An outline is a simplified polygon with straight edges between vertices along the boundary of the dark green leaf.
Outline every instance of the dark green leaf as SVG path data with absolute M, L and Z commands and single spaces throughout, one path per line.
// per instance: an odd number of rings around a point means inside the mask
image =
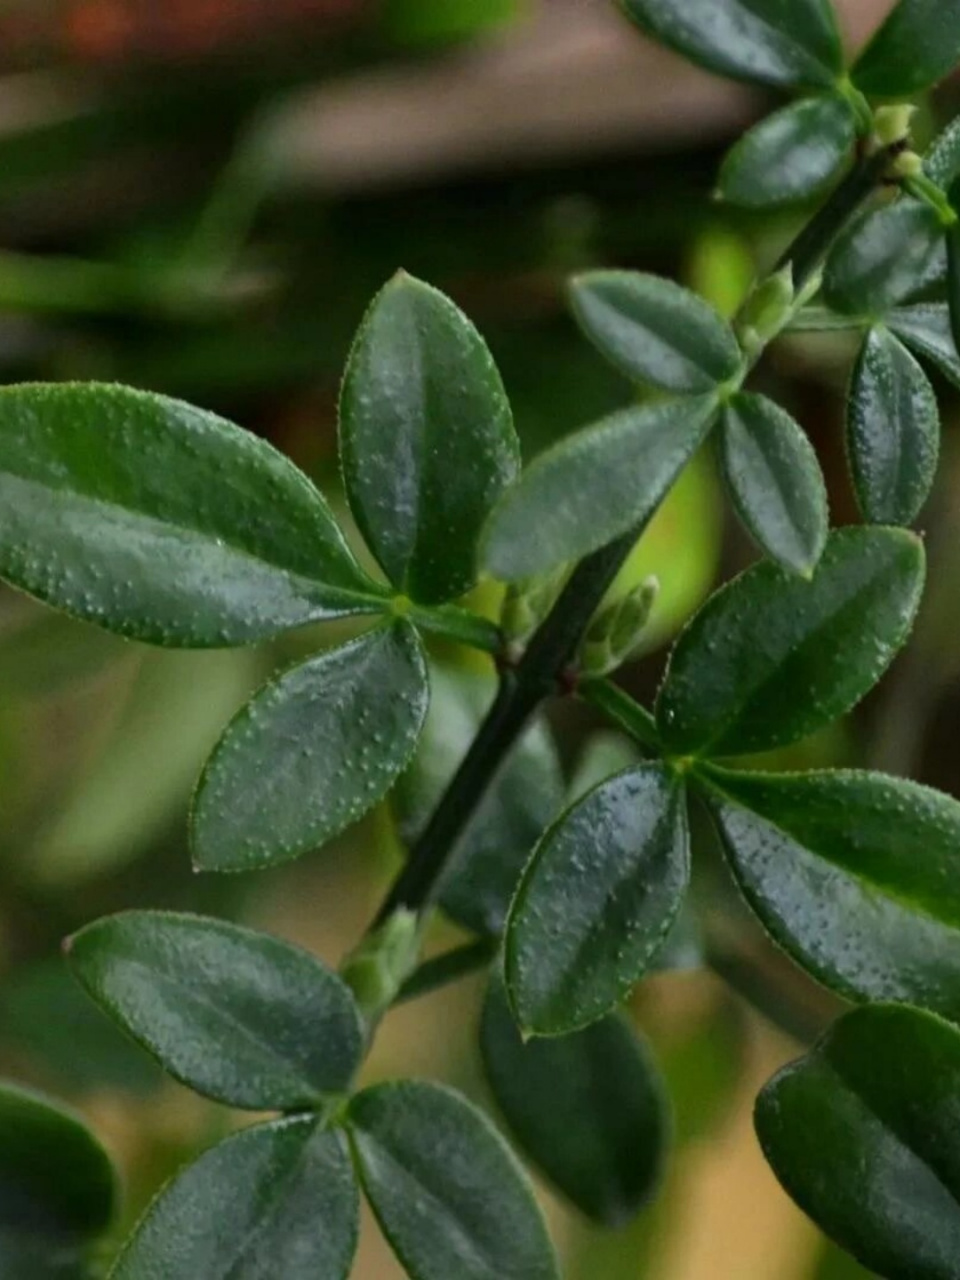
M 726 200 L 745 207 L 765 207 L 806 199 L 818 193 L 838 172 L 850 155 L 855 137 L 855 118 L 851 107 L 845 99 L 829 94 L 799 101 L 771 115 L 744 135 L 728 154 L 721 169 L 718 192 Z
M 208 761 L 198 787 L 191 821 L 195 864 L 203 870 L 244 871 L 290 859 L 332 838 L 380 800 L 406 765 L 416 745 L 430 698 L 423 650 L 415 630 L 404 621 L 368 633 L 338 649 L 321 654 L 287 671 L 262 689 L 234 718 Z
M 499 936 L 523 866 L 540 835 L 564 805 L 564 781 L 556 747 L 546 722 L 536 719 L 513 749 L 464 832 L 444 878 L 439 901 L 449 916 L 475 933 Z M 421 833 L 447 784 L 467 751 L 495 692 L 494 683 L 434 668 L 431 672 L 431 707 L 413 763 L 397 787 L 395 801 L 403 837 L 410 843 Z
M 131 911 L 93 923 L 70 939 L 68 955 L 72 970 L 93 999 L 176 1078 L 201 1093 L 231 1105 L 256 1110 L 294 1110 L 318 1106 L 325 1095 L 346 1089 L 362 1056 L 363 1032 L 353 997 L 343 981 L 310 954 L 264 934 L 203 917 L 157 912 Z
M 878 524 L 909 525 L 915 520 L 930 492 L 935 477 L 939 454 L 940 424 L 937 400 L 925 373 L 904 345 L 884 326 L 874 326 L 867 335 L 854 371 L 847 412 L 847 452 L 859 505 L 865 519 Z
M 924 158 L 923 167 L 927 176 L 946 191 L 960 175 L 960 117 L 957 117 L 935 140 Z
M 710 394 L 624 410 L 566 438 L 536 459 L 494 512 L 484 534 L 483 554 L 485 566 L 493 576 L 510 581 L 551 572 L 567 561 L 576 560 L 650 519 L 716 419 L 717 398 Z
M 824 549 L 828 528 L 828 514 L 826 490 L 816 453 L 798 424 L 775 403 L 760 395 L 740 393 L 731 400 L 723 414 L 720 439 L 724 473 L 742 520 L 763 551 L 791 571 L 808 577 Z
M 853 82 L 862 92 L 879 97 L 909 96 L 929 87 L 947 75 L 960 61 L 960 8 L 951 0 L 900 0 L 856 61 L 852 73 Z
M 358 568 L 322 496 L 293 464 L 266 443 L 215 416 L 178 401 L 117 386 L 64 384 L 10 387 L 0 390 L 0 574 L 18 587 L 75 616 L 138 639 L 169 646 L 210 647 L 248 644 L 320 618 L 380 611 L 382 591 Z
M 955 386 L 960 387 L 960 360 L 951 327 L 949 310 L 946 304 L 921 304 L 893 310 L 887 318 L 888 326 L 902 341 L 916 353 L 928 359 Z
M 437 603 L 464 594 L 476 579 L 476 542 L 488 512 L 518 472 L 519 452 L 510 409 L 499 375 L 485 343 L 469 321 L 443 294 L 401 272 L 378 295 L 363 321 L 350 356 L 342 391 L 340 447 L 350 506 L 366 539 L 394 586 L 422 603 Z
M 510 999 L 523 1029 L 545 1035 L 565 1034 L 596 1021 L 623 999 L 650 967 L 678 912 L 689 882 L 689 856 L 683 786 L 663 766 L 650 764 L 621 773 L 599 785 L 565 813 L 543 837 L 525 871 L 509 916 L 505 940 L 505 973 Z
M 960 1018 L 960 803 L 929 788 L 878 774 L 844 771 L 789 775 L 740 775 L 709 770 L 710 804 L 727 854 L 745 896 L 775 939 L 801 966 L 831 988 L 853 998 L 905 1000 L 956 1019 Z
M 780 1072 L 764 1089 L 757 1103 L 756 1126 L 763 1149 L 781 1182 L 803 1209 L 828 1233 L 867 1266 L 892 1280 L 953 1280 L 960 1272 L 960 1142 L 956 1122 L 956 1101 L 960 1091 L 960 1037 L 956 1029 L 927 1014 L 893 1004 L 856 1010 L 837 1022 L 809 1054 Z
M 728 323 L 703 299 L 665 278 L 630 271 L 604 270 L 575 276 L 569 289 L 574 314 L 582 330 L 608 360 L 631 379 L 678 393 L 703 395 L 737 374 L 743 359 L 734 334 Z
M 522 1042 L 501 983 L 492 981 L 483 1010 L 480 1038 L 486 1073 L 499 1106 L 521 1147 L 549 1178 L 585 1215 L 613 1227 L 629 1221 L 654 1194 L 665 1158 L 669 1124 L 665 1089 L 647 1048 L 619 1013 L 608 1017 L 573 1035 Z
M 938 214 L 927 203 L 903 197 L 895 204 L 865 213 L 841 234 L 827 262 L 824 278 L 824 296 L 830 307 L 839 312 L 881 318 L 917 288 L 919 279 L 932 269 L 942 253 L 943 230 Z
M 783 86 L 831 86 L 843 68 L 843 52 L 835 16 L 829 0 L 622 0 L 627 13 L 644 29 L 664 43 L 710 70 L 736 78 Z
M 955 348 L 960 350 L 960 222 L 956 222 L 947 229 L 946 237 L 948 264 L 947 277 L 947 293 L 952 333 Z M 954 186 L 954 203 L 960 207 L 960 180 Z
M 850 528 L 833 532 L 811 580 L 803 580 L 768 562 L 757 564 L 713 595 L 685 629 L 674 648 L 655 709 L 661 734 L 668 749 L 678 755 L 731 755 L 763 751 L 791 743 L 845 714 L 875 685 L 909 634 L 922 592 L 926 562 L 921 541 L 907 531 L 875 528 Z
M 83 1242 L 103 1233 L 110 1224 L 116 1207 L 117 1189 L 113 1169 L 107 1154 L 77 1115 L 37 1093 L 4 1082 L 0 1087 L 0 1256 L 21 1244 L 24 1250 L 34 1247 L 55 1257 L 58 1252 L 70 1253 Z
M 298 1116 L 252 1127 L 210 1149 L 175 1179 L 151 1206 L 109 1275 L 112 1280 L 266 1280 L 345 1280 L 350 1272 L 358 1236 L 358 1192 L 343 1133 L 323 1130 L 315 1117 Z
M 557 1263 L 533 1193 L 512 1153 L 486 1117 L 453 1091 L 426 1083 L 402 1082 L 368 1088 L 351 1101 L 348 1117 L 363 1187 L 384 1232 L 411 1280 L 559 1280 Z

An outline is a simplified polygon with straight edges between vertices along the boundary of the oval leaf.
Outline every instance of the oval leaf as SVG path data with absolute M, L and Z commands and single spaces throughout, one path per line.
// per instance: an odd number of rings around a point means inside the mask
M 269 936 L 212 919 L 168 913 L 131 911 L 93 923 L 71 938 L 67 947 L 71 969 L 94 1000 L 178 1080 L 203 1094 L 234 1106 L 257 1110 L 293 1110 L 319 1106 L 325 1095 L 346 1089 L 363 1053 L 363 1030 L 353 998 L 343 981 L 310 954 Z
M 955 1019 L 960 1018 L 960 803 L 935 791 L 883 775 L 849 771 L 786 775 L 737 775 L 710 770 L 710 804 L 729 859 L 746 898 L 773 936 L 803 968 L 840 994 L 865 1000 L 902 999 Z
M 528 864 L 510 912 L 505 939 L 505 974 L 510 1000 L 522 1028 L 535 1034 L 561 1035 L 595 1022 L 621 1001 L 648 970 L 677 915 L 689 882 L 689 856 L 683 787 L 662 765 L 648 765 L 629 770 L 605 781 L 568 810 L 544 836 Z
M 495 979 L 489 988 L 482 1017 L 480 1041 L 487 1076 L 498 1104 L 522 1149 L 570 1201 L 589 1217 L 611 1227 L 627 1223 L 654 1194 L 662 1171 L 669 1134 L 669 1118 L 665 1088 L 648 1051 L 622 1016 L 614 1014 L 571 1036 L 523 1041 L 513 1019 L 502 984 Z
M 486 345 L 471 323 L 443 294 L 401 272 L 380 292 L 364 319 L 350 355 L 341 396 L 340 450 L 350 506 L 365 537 L 391 582 L 415 600 L 432 604 L 460 596 L 472 586 L 476 577 L 476 542 L 489 511 L 519 470 L 519 449 L 503 384 Z
M 596 271 L 573 278 L 570 294 L 573 310 L 581 329 L 607 359 L 631 379 L 679 393 L 705 394 L 738 373 L 743 358 L 731 327 L 709 304 L 692 292 L 668 280 L 656 276 L 626 271 Z
M 327 841 L 361 816 L 384 796 L 414 751 L 428 706 L 429 690 L 422 646 L 412 626 L 402 622 L 366 634 L 340 648 L 321 654 L 287 671 L 260 691 L 234 718 L 208 761 L 198 787 L 191 819 L 195 866 L 202 870 L 244 871 L 285 861 Z
M 960 117 L 958 117 L 938 136 L 927 152 L 923 162 L 924 171 L 928 177 L 946 191 L 960 175 Z
M 846 99 L 825 95 L 799 101 L 773 114 L 746 133 L 728 154 L 721 169 L 717 193 L 724 199 L 739 206 L 759 208 L 783 204 L 812 197 L 834 178 L 849 157 L 856 135 L 855 115 Z
M 495 510 L 484 534 L 483 563 L 492 575 L 508 582 L 549 573 L 565 562 L 579 559 L 635 527 L 639 527 L 650 519 L 688 461 L 707 435 L 717 415 L 717 399 L 712 394 L 624 410 L 564 439 L 537 458 Z
M 0 1213 L 0 1257 L 34 1254 L 41 1265 L 46 1257 L 69 1256 L 85 1242 L 103 1233 L 110 1226 L 117 1204 L 117 1186 L 112 1164 L 103 1148 L 76 1114 L 38 1093 L 4 1082 L 0 1087 Z M 3 1274 L 14 1276 L 5 1266 Z
M 954 347 L 960 351 L 960 221 L 947 228 L 946 239 L 948 264 L 947 277 L 947 291 L 949 311 Z M 960 181 L 954 184 L 952 197 L 954 204 L 960 205 Z
M 682 633 L 672 653 L 655 711 L 661 735 L 668 749 L 677 755 L 731 755 L 762 751 L 794 742 L 848 712 L 876 683 L 908 636 L 920 601 L 926 562 L 921 542 L 908 531 L 852 527 L 831 533 L 817 569 L 807 582 L 767 562 L 756 565 L 715 593 Z
M 831 308 L 842 313 L 881 318 L 918 287 L 922 278 L 934 268 L 943 251 L 943 231 L 938 214 L 927 203 L 905 198 L 892 205 L 867 212 L 855 221 L 841 234 L 828 259 L 824 275 L 824 297 Z
M 920 304 L 893 310 L 886 319 L 889 328 L 902 342 L 916 353 L 926 358 L 955 386 L 960 387 L 960 356 L 953 336 L 949 310 L 947 304 Z
M 859 506 L 866 520 L 879 524 L 908 525 L 914 521 L 928 497 L 935 478 L 939 454 L 940 422 L 936 397 L 923 370 L 902 343 L 883 326 L 876 326 L 868 332 L 854 371 L 847 412 L 847 452 Z
M 853 82 L 864 93 L 880 97 L 909 96 L 929 87 L 947 75 L 960 61 L 960 8 L 950 0 L 900 0 L 855 63 L 852 73 Z
M 387 1240 L 413 1280 L 560 1280 L 556 1260 L 533 1193 L 512 1153 L 485 1116 L 452 1090 L 413 1081 L 375 1086 L 359 1094 L 351 1101 L 348 1118 L 363 1187 Z
M 252 1127 L 210 1149 L 175 1179 L 152 1204 L 110 1273 L 110 1280 L 284 1280 L 345 1280 L 350 1273 L 358 1236 L 358 1191 L 343 1133 L 322 1130 L 316 1117 L 298 1116 Z
M 177 647 L 213 647 L 249 644 L 317 619 L 382 610 L 382 592 L 357 566 L 322 496 L 291 462 L 262 441 L 214 415 L 178 401 L 118 386 L 65 384 L 0 388 L 0 576 L 49 604 L 75 616 L 139 640 Z
M 782 86 L 831 85 L 843 69 L 843 52 L 834 12 L 828 0 L 622 0 L 626 11 L 643 29 L 698 64 L 723 75 Z
M 817 456 L 807 437 L 793 419 L 775 403 L 760 395 L 740 394 L 733 398 L 723 414 L 720 439 L 724 474 L 742 520 L 763 551 L 787 569 L 808 577 L 824 549 L 828 528 L 828 512 L 826 491 Z
M 960 1036 L 954 1028 L 928 1014 L 899 1006 L 882 1005 L 854 1011 L 838 1021 L 807 1056 L 785 1068 L 763 1090 L 756 1105 L 756 1127 L 765 1155 L 788 1192 L 822 1229 L 879 1275 L 915 1280 L 945 1280 L 956 1275 L 960 1246 L 960 1144 L 956 1121 L 956 1100 L 960 1090 Z

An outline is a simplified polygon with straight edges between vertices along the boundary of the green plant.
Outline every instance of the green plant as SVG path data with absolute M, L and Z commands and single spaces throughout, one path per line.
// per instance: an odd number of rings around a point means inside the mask
M 381 572 L 363 570 L 320 494 L 283 456 L 233 425 L 185 404 L 112 385 L 19 386 L 0 390 L 0 574 L 47 603 L 127 637 L 173 647 L 245 646 L 324 618 L 369 617 L 372 628 L 281 673 L 234 717 L 202 773 L 190 822 L 196 864 L 202 870 L 244 872 L 286 861 L 328 840 L 392 791 L 410 854 L 366 935 L 334 974 L 308 954 L 270 937 L 204 917 L 133 911 L 90 924 L 66 944 L 71 968 L 93 999 L 185 1085 L 232 1107 L 277 1114 L 214 1146 L 163 1190 L 113 1264 L 112 1277 L 347 1277 L 353 1260 L 361 1186 L 398 1257 L 414 1280 L 550 1280 L 558 1266 L 523 1172 L 491 1122 L 456 1093 L 422 1081 L 352 1087 L 379 1023 L 395 1005 L 481 967 L 491 972 L 479 1039 L 493 1092 L 520 1148 L 591 1218 L 613 1224 L 634 1216 L 654 1193 L 669 1129 L 656 1065 L 617 1006 L 669 949 L 690 882 L 688 797 L 709 810 L 741 894 L 776 942 L 814 979 L 861 1005 L 762 1091 L 756 1125 L 767 1157 L 794 1198 L 840 1243 L 885 1277 L 960 1277 L 960 1136 L 955 1117 L 960 1068 L 960 803 L 911 782 L 857 770 L 779 774 L 734 767 L 737 758 L 789 745 L 844 715 L 876 684 L 907 639 L 924 588 L 924 545 L 909 530 L 933 484 L 940 433 L 936 401 L 914 351 L 960 385 L 960 127 L 949 128 L 923 159 L 910 146 L 910 107 L 882 102 L 925 89 L 960 61 L 960 6 L 940 0 L 904 0 L 848 71 L 829 0 L 623 0 L 643 28 L 715 71 L 800 92 L 798 100 L 752 130 L 731 152 L 719 180 L 725 198 L 760 207 L 834 190 L 729 323 L 693 293 L 653 276 L 605 270 L 574 279 L 571 304 L 586 335 L 645 395 L 634 405 L 562 441 L 521 473 L 509 404 L 485 343 L 448 298 L 401 273 L 373 301 L 350 356 L 341 399 L 341 460 L 351 511 Z M 712 435 L 734 507 L 765 557 L 708 600 L 674 645 L 654 710 L 639 705 L 609 678 L 633 654 L 654 605 L 654 585 L 610 591 L 622 563 L 692 455 Z M 3 1274 L 81 1276 L 112 1213 L 114 1184 L 104 1155 L 75 1119 L 12 1087 L 0 1095 L 1 1179 L 18 1193 L 0 1226 Z M 788 330 L 841 327 L 861 335 L 847 412 L 850 472 L 866 525 L 829 532 L 825 489 L 815 453 L 791 415 L 744 384 L 766 348 Z M 585 698 L 636 741 L 646 760 L 602 778 L 567 808 L 541 705 L 554 695 Z M 492 655 L 499 674 L 495 696 L 464 709 L 458 768 L 425 728 L 431 685 L 423 638 L 434 634 Z M 423 931 L 439 907 L 477 936 L 461 949 L 421 963 Z M 461 603 L 481 571 L 510 584 L 498 625 Z

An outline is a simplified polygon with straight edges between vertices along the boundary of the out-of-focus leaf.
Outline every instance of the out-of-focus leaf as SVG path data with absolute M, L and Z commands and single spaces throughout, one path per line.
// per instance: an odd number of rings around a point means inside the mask
M 810 581 L 801 579 L 766 561 L 756 565 L 715 593 L 683 632 L 673 650 L 655 711 L 664 743 L 672 753 L 723 756 L 771 749 L 797 740 L 845 714 L 874 686 L 907 638 L 920 601 L 925 571 L 923 545 L 913 534 L 900 530 L 861 527 L 835 530 Z
M 546 1035 L 566 1034 L 595 1022 L 621 1001 L 648 969 L 678 913 L 689 879 L 689 857 L 683 786 L 660 764 L 636 767 L 607 780 L 574 805 L 547 831 L 527 866 L 511 908 L 505 938 L 505 975 L 511 1003 L 523 1030 Z
M 929 87 L 948 74 L 960 61 L 960 11 L 955 4 L 941 0 L 898 0 L 892 11 L 860 55 L 852 70 L 853 83 L 864 93 L 880 97 L 910 96 Z
M 850 155 L 855 136 L 855 118 L 850 104 L 840 96 L 824 95 L 802 100 L 774 113 L 746 133 L 727 155 L 721 169 L 718 190 L 723 199 L 740 206 L 761 208 L 807 199 L 816 194 L 835 177 Z
M 654 1193 L 662 1171 L 669 1127 L 664 1088 L 648 1049 L 620 1014 L 614 1014 L 573 1035 L 523 1042 L 499 979 L 490 984 L 483 1012 L 480 1039 L 487 1076 L 499 1106 L 523 1151 L 584 1214 L 614 1227 L 630 1220 Z
M 382 798 L 408 762 L 417 743 L 430 698 L 423 648 L 413 627 L 401 620 L 293 667 L 265 686 L 233 719 L 205 766 L 196 794 L 192 818 L 194 862 L 202 870 L 243 871 L 285 861 L 327 841 L 361 816 Z
M 934 482 L 939 454 L 940 420 L 935 394 L 924 372 L 905 346 L 885 326 L 877 325 L 868 332 L 852 379 L 847 414 L 847 450 L 858 502 L 865 519 L 878 524 L 911 525 L 921 510 Z

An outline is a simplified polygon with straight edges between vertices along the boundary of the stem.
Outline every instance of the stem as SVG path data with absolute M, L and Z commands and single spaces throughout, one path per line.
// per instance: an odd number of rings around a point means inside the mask
M 394 1003 L 401 1004 L 413 1000 L 489 966 L 496 955 L 498 945 L 491 939 L 484 938 L 442 954 L 424 962 L 403 985 Z
M 412 604 L 406 609 L 406 616 L 424 631 L 453 642 L 463 644 L 492 655 L 502 654 L 504 647 L 504 637 L 499 627 L 484 617 L 454 606 L 425 607 Z
M 583 560 L 574 571 L 546 620 L 535 634 L 517 668 L 504 673 L 498 694 L 474 741 L 384 901 L 371 928 L 377 928 L 399 909 L 425 913 L 435 902 L 443 876 L 457 843 L 517 739 L 537 707 L 561 685 L 593 616 L 645 526 L 645 522 Z M 811 280 L 845 224 L 885 179 L 891 157 L 900 149 L 895 144 L 861 160 L 784 254 L 774 272 L 792 263 L 794 285 L 798 292 Z
M 603 712 L 643 746 L 659 751 L 663 748 L 653 715 L 609 679 L 583 681 L 578 691 L 581 697 Z

